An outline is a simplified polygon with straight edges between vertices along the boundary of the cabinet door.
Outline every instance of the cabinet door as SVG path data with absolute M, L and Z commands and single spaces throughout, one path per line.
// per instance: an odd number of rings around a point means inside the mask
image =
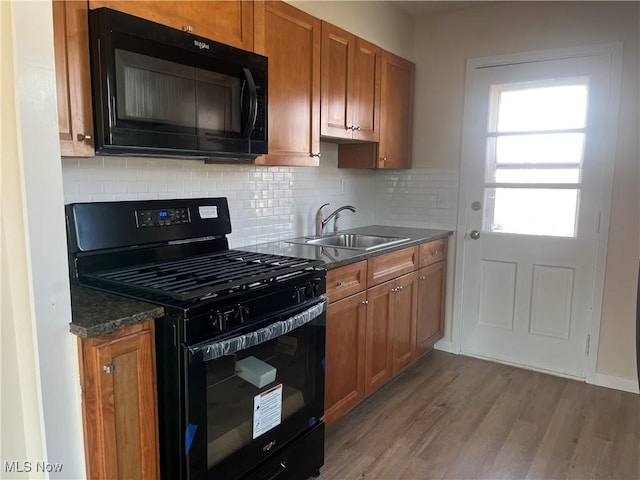
M 391 323 L 394 297 L 392 290 L 396 282 L 390 281 L 368 290 L 367 295 L 368 304 L 367 309 L 366 336 L 365 383 L 365 391 L 367 395 L 382 385 L 391 377 L 393 372 L 392 357 L 392 327 Z
M 353 91 L 354 75 L 351 71 L 354 62 L 355 44 L 355 36 L 339 28 L 322 21 L 321 62 L 321 135 L 337 138 L 351 139 L 353 135 L 352 113 L 349 98 Z
M 87 462 L 87 471 L 89 478 L 101 479 L 122 478 L 158 479 L 157 413 L 155 379 L 153 336 L 153 321 L 124 329 L 113 334 L 81 341 L 81 349 L 83 374 L 81 378 L 83 393 L 83 414 L 85 429 L 85 450 Z
M 354 54 L 352 82 L 353 89 L 348 106 L 348 111 L 353 127 L 353 139 L 362 141 L 379 142 L 381 91 L 381 49 L 375 45 L 356 37 Z
M 396 373 L 411 362 L 415 357 L 418 284 L 416 271 L 398 278 L 395 282 L 394 303 L 392 313 L 392 330 L 393 346 L 392 351 L 393 373 Z
M 437 341 L 443 337 L 444 333 L 444 323 L 446 280 L 447 261 L 445 260 L 430 265 L 422 268 L 418 272 L 418 303 L 416 337 L 417 356 L 430 350 Z
M 191 31 L 193 34 L 247 50 L 253 50 L 254 45 L 253 38 L 254 27 L 253 22 L 253 1 L 243 0 L 209 1 L 192 1 L 184 0 L 175 2 L 167 1 L 153 1 L 149 0 L 135 1 L 109 0 L 90 0 L 90 8 L 107 7 L 178 29 Z
M 269 58 L 269 89 L 268 96 L 269 154 L 255 160 L 255 164 L 315 166 L 319 166 L 320 144 L 320 55 L 321 21 L 283 2 L 278 1 L 256 2 L 255 16 L 255 38 L 256 52 L 265 55 Z
M 326 350 L 325 405 L 325 421 L 329 423 L 335 420 L 355 406 L 358 402 L 364 398 L 365 390 L 364 382 L 366 303 L 366 293 L 364 292 L 330 304 L 327 311 Z
M 58 116 L 61 156 L 93 157 L 95 153 L 93 139 L 93 126 L 90 79 L 87 3 L 79 1 L 52 1 L 56 84 L 58 108 Z
M 413 112 L 414 84 L 414 64 L 388 52 L 384 52 L 382 66 L 382 105 L 381 128 L 379 149 L 378 168 L 394 169 L 411 167 L 412 147 Z

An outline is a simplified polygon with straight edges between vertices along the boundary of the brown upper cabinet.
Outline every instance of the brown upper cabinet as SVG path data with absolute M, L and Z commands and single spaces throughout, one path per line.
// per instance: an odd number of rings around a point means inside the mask
M 374 45 L 346 31 L 322 21 L 321 68 L 321 136 L 339 140 L 354 140 L 375 142 L 379 141 L 381 63 L 381 49 Z
M 320 63 L 321 21 L 281 1 L 270 1 L 255 3 L 255 51 L 269 58 L 268 124 L 269 128 L 269 154 L 255 160 L 255 164 L 280 165 L 319 166 L 320 154 Z
M 413 111 L 414 97 L 415 64 L 388 52 L 382 52 L 381 86 L 380 143 L 344 144 L 339 145 L 338 167 L 345 168 L 411 169 L 412 155 Z
M 55 65 L 60 143 L 62 156 L 93 157 L 95 153 L 93 139 L 93 126 L 89 64 L 88 13 L 87 1 L 54 1 L 52 5 L 53 11 L 53 21 Z
M 102 7 L 107 7 L 178 29 L 190 32 L 196 35 L 247 50 L 253 51 L 254 47 L 254 0 L 196 1 L 163 1 L 139 0 L 133 1 L 111 0 L 89 0 L 89 5 L 91 9 Z

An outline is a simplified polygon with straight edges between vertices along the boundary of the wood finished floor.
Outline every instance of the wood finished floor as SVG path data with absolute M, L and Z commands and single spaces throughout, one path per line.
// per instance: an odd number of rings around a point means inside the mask
M 364 479 L 640 479 L 640 396 L 490 362 L 436 351 L 419 360 L 341 419 L 327 427 L 325 463 L 319 478 L 323 480 Z

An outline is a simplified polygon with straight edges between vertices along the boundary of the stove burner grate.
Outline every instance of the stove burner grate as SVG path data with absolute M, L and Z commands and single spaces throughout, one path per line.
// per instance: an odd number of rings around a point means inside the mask
M 83 274 L 87 277 L 105 286 L 133 288 L 152 293 L 164 295 L 183 301 L 212 296 L 218 293 L 236 289 L 241 290 L 249 289 L 252 285 L 274 282 L 284 276 L 296 273 L 321 264 L 320 261 L 241 251 L 227 250 L 227 251 L 187 258 L 165 261 L 158 263 L 121 268 L 114 270 Z

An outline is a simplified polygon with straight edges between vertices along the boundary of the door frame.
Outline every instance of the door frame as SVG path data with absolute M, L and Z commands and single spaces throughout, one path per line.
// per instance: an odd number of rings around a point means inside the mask
M 585 382 L 595 384 L 605 276 L 606 258 L 610 224 L 611 204 L 617 144 L 623 44 L 620 42 L 553 49 L 468 59 L 466 63 L 463 121 L 459 183 L 457 231 L 455 248 L 456 256 L 453 305 L 452 350 L 456 353 L 461 353 L 463 292 L 463 281 L 465 257 L 467 211 L 469 200 L 469 167 L 473 157 L 468 139 L 472 128 L 469 113 L 472 107 L 472 92 L 474 73 L 478 68 L 587 56 L 607 56 L 610 62 L 609 76 L 610 80 L 609 102 L 605 111 L 607 130 L 602 136 L 605 145 L 604 149 L 613 161 L 607 162 L 603 169 L 602 192 L 599 230 L 596 235 L 597 239 L 591 317 L 588 322 L 589 348 L 587 358 Z

